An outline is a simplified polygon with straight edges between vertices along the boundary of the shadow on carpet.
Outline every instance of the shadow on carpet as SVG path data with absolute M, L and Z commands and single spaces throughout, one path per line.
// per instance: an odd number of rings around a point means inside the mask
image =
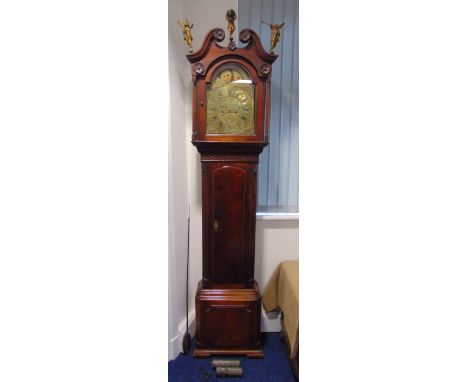
M 295 381 L 283 342 L 281 340 L 280 333 L 263 333 L 263 343 L 264 359 L 252 359 L 245 357 L 226 357 L 224 358 L 240 359 L 243 372 L 243 377 L 229 378 L 224 378 L 216 377 L 215 369 L 211 369 L 211 361 L 215 358 L 219 359 L 224 357 L 193 358 L 192 353 L 194 349 L 195 340 L 192 340 L 192 348 L 189 355 L 180 354 L 176 359 L 169 362 L 168 367 L 168 382 L 188 382 L 215 381 L 278 382 L 291 382 Z M 208 379 L 203 375 L 212 372 Z

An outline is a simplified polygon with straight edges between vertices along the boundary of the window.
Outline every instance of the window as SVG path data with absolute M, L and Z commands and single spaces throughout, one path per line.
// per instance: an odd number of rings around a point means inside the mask
M 279 56 L 273 65 L 271 84 L 270 143 L 260 156 L 258 179 L 257 211 L 264 213 L 291 213 L 298 212 L 299 205 L 298 200 L 299 140 L 298 111 L 299 95 L 298 91 L 299 77 L 298 50 L 298 0 L 238 0 L 239 31 L 245 28 L 250 28 L 258 32 L 264 48 L 270 50 L 271 28 L 262 22 L 285 24 L 281 31 L 281 39 L 273 51 Z

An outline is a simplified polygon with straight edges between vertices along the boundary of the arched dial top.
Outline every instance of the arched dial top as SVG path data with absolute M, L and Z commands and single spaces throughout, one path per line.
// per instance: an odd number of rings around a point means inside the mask
M 206 88 L 206 101 L 207 115 L 206 134 L 255 135 L 255 123 L 254 119 L 255 105 L 255 89 L 250 76 L 243 66 L 235 62 L 228 62 L 219 66 L 214 72 L 211 78 L 211 83 L 207 83 Z

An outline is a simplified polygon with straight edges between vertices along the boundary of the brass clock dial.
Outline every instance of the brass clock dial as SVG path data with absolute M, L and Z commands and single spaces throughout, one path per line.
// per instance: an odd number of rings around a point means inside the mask
M 255 134 L 254 112 L 255 96 L 254 86 L 248 73 L 239 64 L 224 64 L 214 72 L 212 83 L 207 88 L 207 134 L 251 135 Z

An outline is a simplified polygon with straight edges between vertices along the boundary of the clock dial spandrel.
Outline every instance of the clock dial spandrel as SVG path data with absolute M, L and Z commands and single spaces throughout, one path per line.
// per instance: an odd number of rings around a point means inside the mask
M 224 64 L 214 72 L 212 83 L 207 86 L 207 123 L 206 134 L 255 135 L 255 124 L 254 120 L 255 110 L 255 88 L 246 70 L 237 64 Z

